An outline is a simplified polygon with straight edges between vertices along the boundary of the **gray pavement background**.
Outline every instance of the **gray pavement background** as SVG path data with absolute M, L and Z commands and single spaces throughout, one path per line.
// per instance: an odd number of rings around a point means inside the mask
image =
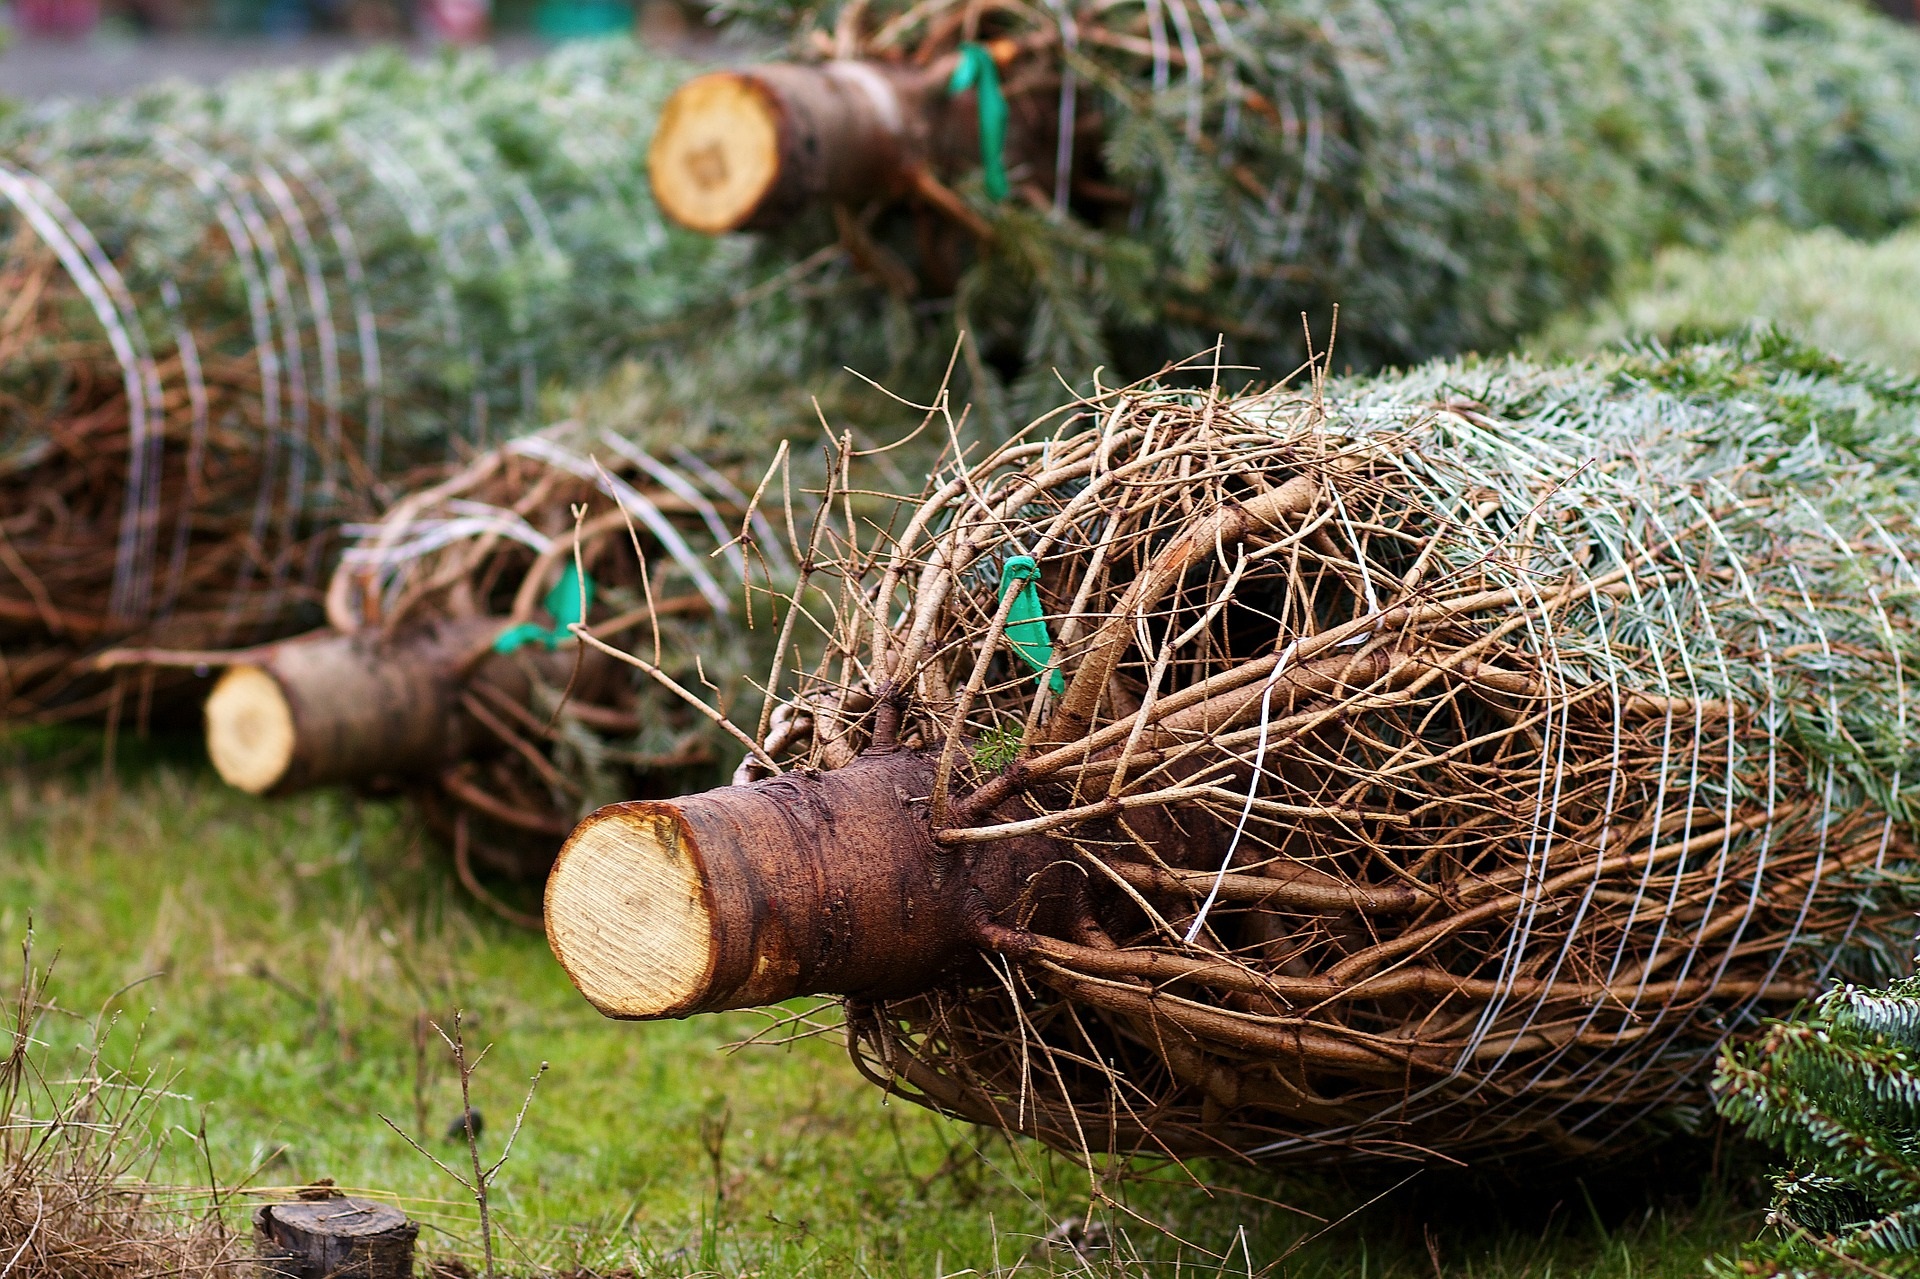
M 0 53 L 0 96 L 29 101 L 68 97 L 94 97 L 125 91 L 175 76 L 197 83 L 212 83 L 234 72 L 277 66 L 316 64 L 375 46 L 375 41 L 323 36 L 294 39 L 234 38 L 174 36 L 139 40 L 103 35 L 80 41 L 32 40 L 15 37 Z M 543 46 L 531 37 L 504 37 L 493 42 L 496 55 L 509 62 L 532 57 Z M 432 47 L 425 43 L 410 43 L 404 47 L 423 55 Z

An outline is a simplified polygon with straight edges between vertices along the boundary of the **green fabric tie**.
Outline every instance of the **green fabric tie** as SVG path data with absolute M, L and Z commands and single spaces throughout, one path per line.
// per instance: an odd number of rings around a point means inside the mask
M 560 578 L 544 599 L 544 607 L 555 620 L 555 625 L 550 628 L 527 622 L 518 624 L 502 632 L 494 641 L 493 650 L 502 654 L 510 654 L 529 643 L 539 643 L 549 650 L 557 649 L 570 635 L 569 628 L 573 623 L 583 621 L 594 594 L 594 585 L 590 576 L 580 574 L 572 562 L 567 562 Z
M 949 93 L 956 96 L 970 88 L 977 89 L 978 118 L 985 192 L 995 202 L 1006 200 L 1009 192 L 1004 156 L 1009 113 L 994 60 L 984 44 L 969 42 L 961 46 L 957 63 L 949 83 Z
M 1017 594 L 1008 613 L 1005 636 L 1014 651 L 1035 671 L 1045 676 L 1050 673 L 1049 687 L 1054 694 L 1064 693 L 1066 684 L 1057 668 L 1049 671 L 1054 659 L 1054 652 L 1037 589 L 1040 570 L 1031 556 L 1014 556 L 1007 560 L 1002 570 L 999 598 L 1004 603 L 1009 591 L 1017 588 Z

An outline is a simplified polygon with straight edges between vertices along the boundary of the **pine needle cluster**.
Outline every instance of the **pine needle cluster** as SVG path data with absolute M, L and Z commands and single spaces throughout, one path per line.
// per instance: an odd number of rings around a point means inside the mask
M 1822 997 L 1805 1018 L 1773 1024 L 1758 1041 L 1725 1054 L 1713 1079 L 1718 1107 L 1726 1118 L 1787 1154 L 1792 1166 L 1775 1178 L 1776 1193 L 1769 1219 L 1774 1236 L 1712 1267 L 1721 1276 L 1920 1276 L 1920 978 L 1906 978 L 1881 991 L 1844 985 Z

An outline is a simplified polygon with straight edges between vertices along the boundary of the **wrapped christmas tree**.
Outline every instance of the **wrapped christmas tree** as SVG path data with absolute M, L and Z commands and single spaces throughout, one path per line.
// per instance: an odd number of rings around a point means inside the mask
M 714 233 L 784 224 L 794 257 L 836 240 L 883 292 L 908 300 L 947 298 L 983 350 L 976 372 L 1025 375 L 1030 403 L 1051 395 L 1053 372 L 1115 365 L 1135 376 L 1226 335 L 1229 358 L 1281 376 L 1301 361 L 1301 315 L 1343 308 L 1341 360 L 1359 367 L 1500 347 L 1609 283 L 1664 243 L 1706 243 L 1754 215 L 1873 233 L 1911 217 L 1920 183 L 1920 35 L 1844 0 L 1641 0 L 1605 5 L 1523 0 L 1464 5 L 1432 0 L 1144 0 L 1092 5 L 852 0 L 824 11 L 772 0 L 738 0 L 720 7 L 794 43 L 790 61 L 709 74 L 686 85 L 664 109 L 649 161 L 661 206 L 684 225 Z
M 1087 1159 L 1135 1153 L 1301 1159 L 1617 1150 L 1698 1116 L 1719 1045 L 1839 980 L 1880 981 L 1908 972 L 1914 946 L 1917 635 L 1920 387 L 1765 334 L 1736 344 L 1635 352 L 1577 364 L 1441 363 L 1368 382 L 1312 382 L 1242 397 L 1202 388 L 1132 385 L 1076 397 L 1000 448 L 954 451 L 921 494 L 814 529 L 744 783 L 694 796 L 606 807 L 575 829 L 548 880 L 547 929 L 556 954 L 591 1003 L 613 1017 L 681 1016 L 818 994 L 843 997 L 853 1059 L 877 1085 L 952 1114 L 1028 1134 Z M 870 487 L 850 474 L 821 509 L 832 515 Z
M 249 644 L 316 625 L 341 522 L 378 515 L 413 468 L 463 457 L 550 420 L 539 401 L 555 387 L 582 384 L 619 361 L 696 362 L 778 378 L 845 358 L 885 373 L 842 328 L 813 326 L 793 290 L 819 281 L 666 224 L 647 193 L 643 151 L 660 102 L 689 68 L 616 41 L 566 49 L 521 67 L 499 67 L 478 54 L 414 64 L 384 52 L 313 71 L 241 77 L 218 89 L 172 88 L 9 119 L 0 145 L 0 520 L 0 717 L 60 718 L 145 699 L 153 672 L 103 681 L 85 659 L 112 644 L 204 649 Z
M 292 639 L 232 651 L 116 650 L 103 656 L 112 666 L 225 668 L 205 702 L 207 752 L 224 781 L 248 792 L 280 794 L 318 784 L 398 785 L 421 798 L 428 821 L 448 839 L 462 883 L 509 918 L 537 924 L 537 915 L 502 900 L 480 877 L 538 881 L 577 818 L 611 799 L 636 794 L 668 794 L 718 781 L 740 752 L 705 711 L 707 697 L 730 709 L 744 695 L 750 636 L 739 620 L 746 563 L 733 532 L 745 524 L 747 499 L 729 477 L 692 453 L 658 459 L 629 438 L 568 423 L 499 446 L 403 498 L 378 522 L 346 526 L 347 545 L 326 589 L 327 626 Z M 625 663 L 577 641 L 568 628 L 579 621 L 638 644 L 641 655 Z M 760 566 L 777 576 L 791 571 L 782 563 Z
M 845 448 L 883 426 L 900 406 L 849 378 L 817 380 L 815 395 L 743 371 L 726 400 L 700 399 L 678 377 L 630 366 L 572 397 L 570 418 L 420 478 L 379 520 L 343 527 L 344 551 L 325 588 L 326 625 L 292 639 L 232 650 L 116 648 L 97 659 L 108 668 L 220 671 L 204 706 L 207 752 L 224 781 L 252 793 L 277 795 L 324 783 L 403 789 L 420 800 L 426 820 L 445 840 L 462 883 L 495 911 L 537 926 L 527 898 L 577 819 L 612 799 L 696 790 L 725 778 L 749 744 L 725 714 L 753 719 L 774 633 L 769 600 L 790 594 L 795 568 L 763 507 L 777 471 L 785 520 L 811 518 L 823 470 L 804 440 L 829 405 Z M 692 360 L 675 370 L 705 387 L 706 368 Z M 764 461 L 766 441 L 785 436 L 771 472 Z M 575 637 L 573 623 L 591 626 L 595 642 Z

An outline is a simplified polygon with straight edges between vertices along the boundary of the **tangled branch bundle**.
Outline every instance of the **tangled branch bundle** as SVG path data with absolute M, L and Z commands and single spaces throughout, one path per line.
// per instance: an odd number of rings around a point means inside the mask
M 1461 5 L 1442 0 L 1146 0 L 1101 4 L 848 1 L 828 15 L 777 0 L 737 0 L 720 7 L 794 39 L 797 61 L 697 79 L 664 112 L 652 155 L 654 185 L 669 212 L 701 230 L 770 225 L 810 202 L 841 206 L 797 238 L 805 248 L 833 235 L 876 282 L 898 293 L 948 294 L 998 369 L 1027 368 L 1031 401 L 1051 394 L 1053 368 L 1152 367 L 1228 335 L 1234 357 L 1279 374 L 1300 361 L 1298 316 L 1342 306 L 1343 356 L 1363 366 L 1501 346 L 1599 289 L 1664 242 L 1704 243 L 1752 215 L 1879 232 L 1911 215 L 1920 176 L 1920 37 L 1853 5 L 1817 0 L 1643 0 L 1602 6 L 1526 0 Z M 1006 99 L 1004 145 L 991 142 L 990 89 L 972 61 L 984 50 Z M 876 211 L 905 196 L 908 216 Z M 1005 199 L 989 173 L 1004 160 Z
M 805 618 L 823 619 L 822 646 L 795 648 L 755 784 L 604 810 L 574 832 L 548 884 L 549 938 L 583 993 L 612 1016 L 681 1015 L 816 992 L 844 994 L 853 1058 L 875 1082 L 939 1109 L 1077 1151 L 1290 1157 L 1595 1149 L 1697 1113 L 1716 1046 L 1834 980 L 1906 973 L 1913 950 L 1920 584 L 1920 388 L 1767 337 L 1551 368 L 1516 362 L 1430 365 L 1405 376 L 1246 395 L 1135 386 L 1079 399 L 979 460 L 955 459 L 896 517 L 826 530 Z
M 340 521 L 377 514 L 406 470 L 537 424 L 541 391 L 732 315 L 743 253 L 668 229 L 647 196 L 641 159 L 647 128 L 677 66 L 619 45 L 596 45 L 507 70 L 475 57 L 414 67 L 388 53 L 305 74 L 242 78 L 219 90 L 172 89 L 13 123 L 0 146 L 0 611 L 0 715 L 34 717 L 83 714 L 117 702 L 122 692 L 93 678 L 79 659 L 113 642 L 220 649 L 313 626 Z
M 350 541 L 326 591 L 329 627 L 295 639 L 232 653 L 144 651 L 121 660 L 229 666 L 207 701 L 208 752 L 226 781 L 257 794 L 328 782 L 392 780 L 416 784 L 432 822 L 451 838 L 458 872 L 471 891 L 498 908 L 475 868 L 522 879 L 543 876 L 561 839 L 581 815 L 613 799 L 642 793 L 669 794 L 718 779 L 735 747 L 698 708 L 708 696 L 725 705 L 739 696 L 748 639 L 735 621 L 743 563 L 737 546 L 714 558 L 747 502 L 727 476 L 690 454 L 664 462 L 620 434 L 565 424 L 488 451 L 447 478 L 404 498 L 378 523 L 347 526 Z M 636 647 L 632 665 L 616 649 L 585 646 L 568 629 L 575 620 Z

